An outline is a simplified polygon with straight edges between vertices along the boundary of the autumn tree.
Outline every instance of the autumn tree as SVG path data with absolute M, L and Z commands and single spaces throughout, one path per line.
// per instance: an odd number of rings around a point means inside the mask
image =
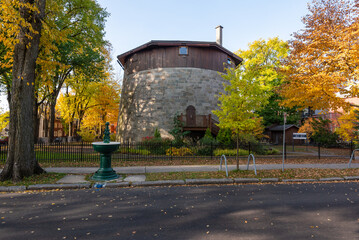
M 282 89 L 281 93 L 284 99 L 284 105 L 289 107 L 298 106 L 302 108 L 310 107 L 314 109 L 325 111 L 331 109 L 335 111 L 341 107 L 347 110 L 350 106 L 343 97 L 358 96 L 358 87 L 356 81 L 358 78 L 358 68 L 359 60 L 358 56 L 359 44 L 358 18 L 359 14 L 358 5 L 358 1 L 340 0 L 315 0 L 308 6 L 309 14 L 302 18 L 305 28 L 295 33 L 290 43 L 291 54 L 287 59 L 285 63 L 287 67 L 285 72 L 286 76 L 286 82 Z
M 34 149 L 34 124 L 33 120 L 35 72 L 37 56 L 38 56 L 42 24 L 45 14 L 45 10 L 46 0 L 41 0 L 29 1 L 25 0 L 19 1 L 1 0 L 0 5 L 2 10 L 0 14 L 0 19 L 2 26 L 2 31 L 0 31 L 1 43 L 12 53 L 6 53 L 13 56 L 12 71 L 12 79 L 10 109 L 9 146 L 7 159 L 3 170 L 0 175 L 0 181 L 11 179 L 14 181 L 18 181 L 27 176 L 44 172 L 36 160 Z
M 72 123 L 76 120 L 77 124 L 76 127 L 76 131 L 86 128 L 91 129 L 97 129 L 100 135 L 102 128 L 106 122 L 116 122 L 117 120 L 120 95 L 120 87 L 118 83 L 112 79 L 110 74 L 101 79 L 90 79 L 84 80 L 85 75 L 77 73 L 68 82 L 69 92 L 65 94 L 61 94 L 57 108 L 65 122 L 70 126 L 70 130 L 74 130 Z
M 0 41 L 0 92 L 2 92 L 6 93 L 7 97 L 8 104 L 10 104 L 10 99 L 11 83 L 11 79 L 12 75 L 11 74 L 12 62 L 10 56 L 8 55 L 10 50 Z
M 283 83 L 284 77 L 282 73 L 283 67 L 283 60 L 288 56 L 289 52 L 288 43 L 276 37 L 266 40 L 260 39 L 249 44 L 247 50 L 240 50 L 235 53 L 243 58 L 244 63 L 246 67 L 246 71 L 252 71 L 256 72 L 258 80 L 262 82 L 267 88 L 266 94 L 269 95 L 268 102 L 265 106 L 258 111 L 259 116 L 263 117 L 263 124 L 266 126 L 273 124 L 279 124 L 283 123 L 283 112 L 287 112 L 287 123 L 297 123 L 299 119 L 299 115 L 296 108 L 283 108 L 280 104 L 282 97 L 277 92 Z
M 229 128 L 236 134 L 237 144 L 237 169 L 239 169 L 239 161 L 238 154 L 240 137 L 247 137 L 253 135 L 254 130 L 258 128 L 260 123 L 258 120 L 258 115 L 256 111 L 266 104 L 268 100 L 266 93 L 266 88 L 262 81 L 260 81 L 256 72 L 254 71 L 247 71 L 243 66 L 236 69 L 227 69 L 225 74 L 221 75 L 226 82 L 224 85 L 224 92 L 220 93 L 219 99 L 220 103 L 219 105 L 220 109 L 212 112 L 219 117 L 219 122 L 218 126 L 221 128 Z
M 98 129 L 98 133 L 102 136 L 102 131 L 105 126 L 106 122 L 112 123 L 117 122 L 118 118 L 119 111 L 120 93 L 120 85 L 115 81 L 110 79 L 110 80 L 98 83 L 97 91 L 95 93 L 93 97 L 91 106 L 85 114 L 82 123 L 82 128 L 94 129 Z
M 314 132 L 313 125 L 312 127 L 313 118 L 307 118 L 301 126 L 298 131 L 298 133 L 306 133 L 307 135 L 307 139 L 309 140 Z
M 44 38 L 44 47 L 41 48 L 39 78 L 43 79 L 42 84 L 39 88 L 42 98 L 38 100 L 39 105 L 45 101 L 49 107 L 49 138 L 51 142 L 54 138 L 55 106 L 61 89 L 74 70 L 79 71 L 90 76 L 94 76 L 104 74 L 103 65 L 98 63 L 105 62 L 102 49 L 108 44 L 104 39 L 104 28 L 105 20 L 108 14 L 95 0 L 61 0 L 54 3 L 56 7 L 53 11 L 46 24 L 49 33 L 56 32 L 57 38 L 53 40 L 52 44 L 45 44 L 46 40 Z M 49 52 L 47 45 L 53 46 Z
M 0 132 L 8 125 L 9 121 L 9 112 L 1 113 L 0 111 Z
M 357 130 L 355 129 L 356 125 L 357 120 L 358 122 L 359 112 L 355 109 L 351 109 L 350 111 L 346 112 L 345 112 L 337 119 L 339 126 L 335 131 L 343 141 L 350 141 L 355 140 L 356 137 L 357 139 Z

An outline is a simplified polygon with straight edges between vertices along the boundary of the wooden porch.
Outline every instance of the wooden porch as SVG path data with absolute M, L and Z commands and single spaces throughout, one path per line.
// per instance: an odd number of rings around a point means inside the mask
M 213 135 L 216 137 L 219 131 L 219 127 L 215 124 L 218 124 L 218 121 L 214 120 L 211 115 L 212 114 L 206 115 L 199 115 L 191 114 L 187 115 L 181 114 L 179 117 L 180 121 L 184 123 L 183 128 L 184 131 L 199 132 L 205 132 L 208 127 Z

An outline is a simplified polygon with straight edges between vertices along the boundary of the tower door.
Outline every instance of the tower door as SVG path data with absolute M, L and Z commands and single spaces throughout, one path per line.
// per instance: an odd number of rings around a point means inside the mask
M 191 105 L 187 107 L 186 112 L 186 125 L 189 126 L 195 126 L 196 124 L 196 110 L 194 106 Z

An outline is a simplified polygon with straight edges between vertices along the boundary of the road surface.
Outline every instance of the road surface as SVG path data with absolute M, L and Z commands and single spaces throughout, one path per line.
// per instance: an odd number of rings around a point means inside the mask
M 359 186 L 357 182 L 341 183 L 279 184 L 231 185 L 129 188 L 89 190 L 50 191 L 0 194 L 0 239 L 39 239 L 171 239 L 248 239 L 263 240 L 274 239 L 278 240 L 299 239 L 359 239 Z

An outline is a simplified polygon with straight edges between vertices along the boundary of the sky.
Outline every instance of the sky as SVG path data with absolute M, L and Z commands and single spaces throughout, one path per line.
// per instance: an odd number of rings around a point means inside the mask
M 105 38 L 112 44 L 112 64 L 117 77 L 122 77 L 122 71 L 116 60 L 116 56 L 135 48 L 152 40 L 178 40 L 215 42 L 215 27 L 219 25 L 223 26 L 223 46 L 233 52 L 239 49 L 246 49 L 248 44 L 256 40 L 277 37 L 283 40 L 290 40 L 293 33 L 303 29 L 301 18 L 308 13 L 307 5 L 311 0 L 215 0 L 97 0 L 98 3 L 110 13 L 106 23 L 106 33 Z M 6 98 L 0 96 L 0 108 L 8 109 Z
M 312 0 L 224 0 L 220 1 L 206 0 L 98 0 L 99 4 L 111 14 L 107 21 L 106 28 L 106 38 L 113 46 L 112 54 L 115 72 L 121 75 L 121 69 L 116 62 L 116 56 L 128 51 L 152 40 L 175 40 L 204 41 L 215 42 L 215 27 L 219 25 L 223 26 L 223 46 L 233 52 L 239 49 L 246 49 L 249 43 L 261 38 L 266 39 L 278 36 L 282 40 L 291 40 L 291 34 L 303 28 L 301 18 L 307 14 L 307 4 Z

